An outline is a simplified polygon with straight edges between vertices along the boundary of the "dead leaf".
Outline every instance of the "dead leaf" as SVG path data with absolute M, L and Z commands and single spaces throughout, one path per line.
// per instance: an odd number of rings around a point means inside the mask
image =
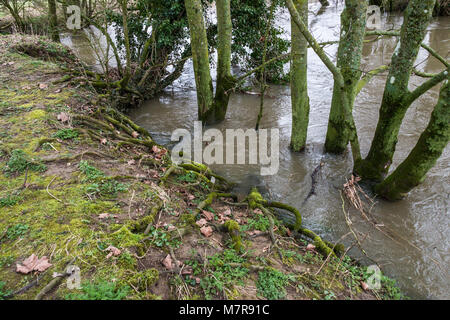
M 362 286 L 363 290 L 368 291 L 369 289 L 369 287 L 365 282 L 361 281 L 361 288 Z
M 209 226 L 203 226 L 200 230 L 202 234 L 206 237 L 210 237 L 212 235 L 213 231 L 213 229 Z
M 107 143 L 107 139 L 105 138 L 104 138 L 100 140 L 101 144 L 105 145 Z
M 133 159 L 129 161 L 128 160 L 128 165 L 135 165 L 136 163 L 137 162 Z
M 43 90 L 43 89 L 47 89 L 48 88 L 48 84 L 44 83 L 40 83 L 39 86 L 39 88 Z
M 195 223 L 200 227 L 202 227 L 206 225 L 207 223 L 206 219 L 203 218 L 199 220 Z
M 316 246 L 312 244 L 308 244 L 306 248 L 306 250 L 310 251 L 314 251 L 316 247 Z
M 207 221 L 212 221 L 214 218 L 214 214 L 208 211 L 202 210 L 203 217 L 204 215 Z
M 105 219 L 110 217 L 110 214 L 108 213 L 103 213 L 98 216 L 100 220 L 101 219 Z
M 68 122 L 69 120 L 69 115 L 67 113 L 63 112 L 62 112 L 57 115 L 57 119 L 63 123 Z
M 33 271 L 37 271 L 42 272 L 46 270 L 53 265 L 49 263 L 47 256 L 43 256 L 40 260 L 35 254 L 32 254 L 31 256 L 26 259 L 22 262 L 22 265 L 18 264 L 16 266 L 16 272 L 20 273 L 27 274 Z
M 187 275 L 192 274 L 193 270 L 194 269 L 190 266 L 185 266 L 181 272 L 182 275 Z
M 110 253 L 105 257 L 108 259 L 113 256 L 118 256 L 120 255 L 122 251 L 117 248 L 113 246 L 109 246 L 109 247 L 105 249 L 105 251 L 109 251 Z
M 161 151 L 161 150 L 158 146 L 154 145 L 152 148 L 152 151 L 155 153 L 160 153 Z
M 132 132 L 132 137 L 134 138 L 138 138 L 139 137 L 139 133 L 138 133 L 135 131 Z
M 230 216 L 231 214 L 231 210 L 228 206 L 228 208 L 226 208 L 224 212 L 222 214 L 225 216 Z
M 173 268 L 173 261 L 169 253 L 164 260 L 163 259 L 162 263 L 167 269 L 172 270 Z
M 258 208 L 254 210 L 254 213 L 257 214 L 261 214 L 262 216 L 263 212 L 259 209 Z

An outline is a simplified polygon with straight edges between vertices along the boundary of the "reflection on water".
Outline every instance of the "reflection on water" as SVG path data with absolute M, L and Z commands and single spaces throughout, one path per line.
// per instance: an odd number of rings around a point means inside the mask
M 269 177 L 261 177 L 257 166 L 242 165 L 212 166 L 215 170 L 241 184 L 239 191 L 245 194 L 251 186 L 259 186 L 272 197 L 299 207 L 304 217 L 305 224 L 327 238 L 337 240 L 349 231 L 343 213 L 339 189 L 351 173 L 352 165 L 351 155 L 335 156 L 322 154 L 332 93 L 333 81 L 330 73 L 311 49 L 309 53 L 308 83 L 311 108 L 307 150 L 302 153 L 290 152 L 291 113 L 290 90 L 288 86 L 272 86 L 265 101 L 265 108 L 261 128 L 280 128 L 280 169 L 277 175 Z M 448 146 L 435 166 L 429 173 L 424 183 L 411 192 L 405 200 L 393 203 L 379 200 L 372 212 L 373 217 L 394 233 L 396 241 L 390 239 L 367 224 L 357 212 L 350 210 L 350 216 L 354 228 L 363 234 L 368 234 L 363 246 L 369 256 L 379 262 L 385 272 L 396 279 L 409 296 L 419 298 L 450 298 L 450 261 L 448 232 L 449 228 L 450 188 L 449 170 L 450 150 Z M 171 132 L 177 128 L 192 129 L 197 116 L 197 106 L 192 64 L 189 64 L 180 79 L 159 98 L 147 102 L 129 114 L 135 121 L 149 130 L 159 143 L 169 143 Z M 392 170 L 407 156 L 425 127 L 438 96 L 439 88 L 435 87 L 419 99 L 408 111 L 401 129 Z M 357 98 L 354 114 L 358 129 L 363 154 L 367 154 L 375 129 L 386 76 L 375 76 Z M 259 108 L 259 96 L 235 94 L 231 97 L 227 119 L 216 128 L 254 128 Z M 320 41 L 338 40 L 339 35 L 339 16 L 343 6 L 331 6 L 316 16 L 319 6 L 314 2 L 310 7 L 310 24 L 314 34 Z M 389 38 L 365 45 L 362 68 L 367 71 L 389 62 L 397 40 Z M 425 41 L 445 57 L 450 49 L 449 29 L 450 21 L 449 17 L 439 17 L 431 23 Z M 419 69 L 428 72 L 439 72 L 442 68 L 440 63 L 422 50 L 417 61 Z M 325 163 L 315 194 L 303 207 L 302 203 L 311 188 L 310 174 L 322 159 Z M 384 16 L 384 29 L 399 28 L 403 18 L 397 15 Z M 289 17 L 286 11 L 278 22 L 285 27 L 287 37 L 290 31 Z M 337 46 L 328 46 L 325 51 L 333 58 L 336 54 Z M 413 77 L 411 81 L 411 90 L 424 80 Z M 343 242 L 349 245 L 352 239 L 348 239 Z M 352 255 L 361 257 L 356 250 Z

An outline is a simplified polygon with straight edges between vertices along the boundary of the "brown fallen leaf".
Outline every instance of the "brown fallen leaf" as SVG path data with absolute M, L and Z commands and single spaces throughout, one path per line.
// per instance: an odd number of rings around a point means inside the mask
M 105 145 L 107 143 L 107 139 L 105 138 L 104 138 L 100 140 L 101 144 Z
M 109 251 L 110 253 L 105 257 L 108 259 L 113 256 L 118 256 L 120 255 L 122 251 L 119 249 L 113 246 L 109 246 L 109 247 L 105 249 L 105 251 Z
M 365 282 L 361 281 L 361 288 L 362 286 L 363 290 L 368 291 L 369 289 L 368 283 L 367 285 Z
M 132 137 L 134 138 L 138 138 L 139 137 L 139 133 L 138 133 L 135 131 L 132 132 Z
M 228 206 L 222 214 L 225 216 L 230 216 L 231 214 L 231 210 Z
M 57 115 L 57 119 L 63 123 L 68 122 L 69 120 L 69 115 L 67 113 L 63 112 L 62 112 Z
M 101 219 L 105 219 L 110 217 L 110 214 L 108 213 L 103 213 L 98 216 L 100 220 Z
M 43 256 L 40 260 L 35 254 L 32 254 L 32 255 L 23 261 L 22 264 L 17 264 L 16 267 L 16 272 L 20 273 L 27 274 L 33 271 L 37 271 L 42 272 L 46 270 L 53 265 L 49 263 L 47 256 Z
M 192 274 L 193 270 L 194 269 L 190 266 L 186 266 L 182 269 L 181 274 L 183 275 L 187 275 Z
M 173 265 L 173 261 L 169 253 L 164 260 L 163 259 L 162 263 L 168 270 L 172 270 L 174 266 Z
M 44 83 L 40 83 L 39 86 L 40 89 L 47 89 L 48 88 L 48 84 Z
M 314 251 L 316 247 L 316 246 L 312 244 L 308 244 L 306 248 L 306 250 L 310 251 Z
M 205 217 L 207 221 L 212 221 L 214 218 L 214 214 L 208 211 L 202 210 L 202 213 L 204 217 Z
M 212 235 L 213 231 L 213 229 L 209 226 L 203 226 L 200 230 L 202 234 L 206 237 L 210 237 Z
M 202 227 L 206 225 L 207 223 L 206 219 L 203 218 L 199 220 L 195 223 L 200 227 Z
M 126 163 L 129 163 L 127 164 L 131 166 L 136 164 L 136 162 L 133 158 L 132 160 L 130 160 Z

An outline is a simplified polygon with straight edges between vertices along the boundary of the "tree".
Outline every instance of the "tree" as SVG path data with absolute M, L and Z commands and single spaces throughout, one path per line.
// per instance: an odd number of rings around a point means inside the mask
M 58 42 L 60 41 L 57 18 L 56 1 L 54 0 L 48 0 L 48 11 L 49 27 L 49 31 L 50 37 L 53 41 Z
M 292 114 L 292 123 L 291 148 L 295 151 L 300 151 L 304 149 L 306 144 L 310 108 L 307 87 L 307 61 L 308 45 L 307 41 L 296 24 L 291 17 L 291 69 L 290 73 L 291 77 L 291 92 Z M 308 25 L 308 0 L 294 0 L 297 11 L 300 13 L 303 24 Z
M 346 150 L 350 137 L 353 132 L 353 118 L 351 115 L 356 95 L 356 89 L 362 74 L 360 68 L 366 25 L 367 1 L 363 0 L 347 0 L 345 3 L 345 8 L 341 15 L 341 23 L 340 38 L 338 52 L 337 67 L 342 75 L 343 79 L 335 78 L 334 87 L 325 146 L 327 152 L 339 154 Z
M 379 195 L 391 200 L 401 199 L 406 194 L 423 181 L 427 172 L 433 167 L 447 145 L 450 139 L 450 87 L 447 75 L 447 79 L 441 89 L 439 99 L 433 111 L 427 127 L 420 137 L 416 145 L 406 159 L 398 166 L 396 170 L 383 181 L 375 187 L 375 192 Z
M 335 82 L 334 105 L 334 112 L 330 116 L 330 120 L 335 122 L 330 125 L 327 136 L 327 151 L 336 152 L 342 152 L 350 140 L 352 148 L 352 154 L 355 162 L 361 159 L 359 143 L 352 113 L 352 108 L 356 95 L 367 82 L 376 74 L 385 70 L 385 66 L 380 67 L 361 78 L 358 78 L 359 72 L 359 65 L 362 52 L 361 48 L 364 40 L 364 32 L 366 13 L 367 1 L 363 0 L 345 0 L 346 8 L 342 15 L 342 28 L 339 53 L 340 59 L 338 58 L 339 67 L 332 62 L 325 52 L 321 44 L 319 44 L 309 31 L 307 26 L 303 21 L 292 0 L 286 0 L 286 3 L 293 20 L 309 44 L 332 74 Z
M 198 115 L 199 119 L 206 123 L 212 123 L 224 120 L 227 109 L 229 98 L 229 90 L 234 86 L 235 81 L 231 74 L 231 23 L 230 0 L 216 0 L 218 26 L 218 76 L 217 81 L 216 96 L 214 96 L 212 80 L 210 72 L 208 42 L 203 14 L 203 10 L 201 0 L 185 0 L 185 4 L 191 37 L 191 44 L 194 69 L 197 92 L 198 108 Z
M 400 40 L 393 55 L 390 69 L 385 88 L 379 115 L 379 119 L 370 150 L 366 158 L 355 163 L 355 171 L 361 178 L 377 181 L 381 181 L 387 173 L 391 165 L 396 146 L 399 130 L 407 110 L 415 100 L 435 85 L 444 80 L 447 75 L 448 71 L 444 71 L 433 77 L 411 92 L 408 88 L 410 76 L 414 68 L 414 64 L 426 33 L 426 29 L 432 16 L 432 10 L 435 4 L 435 0 L 411 0 L 405 13 L 405 19 L 401 29 Z

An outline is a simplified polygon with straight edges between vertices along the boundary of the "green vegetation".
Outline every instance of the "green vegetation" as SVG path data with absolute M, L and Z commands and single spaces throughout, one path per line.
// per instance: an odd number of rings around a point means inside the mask
M 82 293 L 73 293 L 67 294 L 65 298 L 68 300 L 121 300 L 125 298 L 130 292 L 130 287 L 126 285 L 119 285 L 116 283 L 103 280 L 99 280 L 94 283 L 88 282 L 84 282 L 82 285 Z
M 4 300 L 4 297 L 10 294 L 12 292 L 8 291 L 3 291 L 5 290 L 4 286 L 5 288 L 5 282 L 1 281 L 0 282 L 0 300 Z
M 6 234 L 6 238 L 10 240 L 14 240 L 20 237 L 22 237 L 28 232 L 29 228 L 29 226 L 25 224 L 18 223 L 18 224 L 8 228 Z
M 258 276 L 257 287 L 259 295 L 270 300 L 277 300 L 285 298 L 286 294 L 286 287 L 290 281 L 294 281 L 295 277 L 287 275 L 280 271 L 275 269 L 270 268 L 259 272 Z
M 11 176 L 11 175 L 25 172 L 28 169 L 33 171 L 42 172 L 46 171 L 47 167 L 43 164 L 38 162 L 32 161 L 29 157 L 24 151 L 19 149 L 16 149 L 11 152 L 11 156 L 9 160 L 3 170 L 6 176 Z
M 8 195 L 8 196 L 0 198 L 0 208 L 8 206 L 13 206 L 17 204 L 22 199 L 20 196 L 16 195 Z
M 71 129 L 61 129 L 54 134 L 54 137 L 58 138 L 62 140 L 68 140 L 75 139 L 79 137 L 79 133 L 77 130 Z

